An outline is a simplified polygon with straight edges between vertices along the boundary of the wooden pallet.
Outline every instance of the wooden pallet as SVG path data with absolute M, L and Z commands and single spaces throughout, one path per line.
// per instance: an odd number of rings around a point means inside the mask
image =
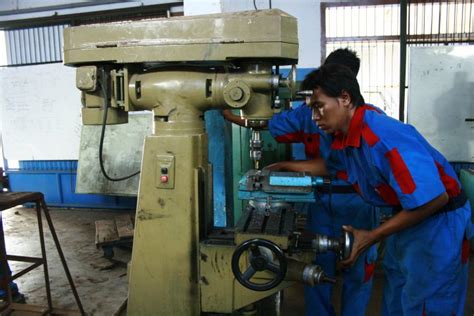
M 117 216 L 112 219 L 108 220 L 99 220 L 95 222 L 96 231 L 96 235 L 95 242 L 97 247 L 109 246 L 124 241 L 131 241 L 133 238 L 134 227 L 133 223 L 133 219 L 134 219 L 132 214 L 126 214 Z

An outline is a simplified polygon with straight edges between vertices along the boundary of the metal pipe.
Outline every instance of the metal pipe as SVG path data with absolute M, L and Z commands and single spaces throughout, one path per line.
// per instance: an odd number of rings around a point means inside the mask
M 407 0 L 401 0 L 400 5 L 400 70 L 399 105 L 399 120 L 403 122 L 405 117 L 405 96 L 406 74 L 406 60 L 407 38 Z
M 61 247 L 51 218 L 46 203 L 41 199 L 41 205 L 54 242 L 64 270 L 77 305 L 80 311 L 81 315 L 86 315 L 80 299 L 76 288 L 68 267 L 64 254 Z M 46 266 L 46 260 L 45 263 Z
M 47 260 L 46 250 L 44 236 L 42 219 L 41 212 L 41 202 L 37 201 L 36 201 L 35 205 L 37 216 L 38 225 L 41 250 L 43 261 L 43 265 L 45 281 L 45 286 L 47 298 L 48 307 L 48 311 L 51 312 L 52 310 L 52 301 L 50 287 L 49 273 L 48 269 Z

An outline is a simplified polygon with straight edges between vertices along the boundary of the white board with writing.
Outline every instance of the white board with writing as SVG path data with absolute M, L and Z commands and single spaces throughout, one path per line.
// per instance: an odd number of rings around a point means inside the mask
M 409 88 L 407 108 L 407 121 L 418 129 L 426 139 L 450 161 L 474 162 L 474 46 L 447 46 L 445 47 L 411 47 L 410 52 L 410 63 Z
M 9 160 L 76 160 L 79 156 L 79 148 L 81 129 L 81 119 L 80 115 L 81 107 L 80 91 L 76 88 L 75 79 L 75 69 L 58 63 L 53 64 L 0 68 L 0 103 L 2 126 L 3 145 L 5 158 Z

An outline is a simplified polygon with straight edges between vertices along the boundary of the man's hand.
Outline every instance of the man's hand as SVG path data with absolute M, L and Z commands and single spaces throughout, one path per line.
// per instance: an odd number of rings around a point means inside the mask
M 281 162 L 277 162 L 264 167 L 265 170 L 276 171 L 293 171 L 289 169 L 288 163 L 291 163 L 291 161 L 283 161 Z
M 388 220 L 373 230 L 369 231 L 355 229 L 350 226 L 343 226 L 343 229 L 348 232 L 353 234 L 354 239 L 351 254 L 347 260 L 341 261 L 341 264 L 346 267 L 352 265 L 360 254 L 369 247 L 378 241 L 414 225 L 419 223 L 433 214 L 445 205 L 449 200 L 448 194 L 444 192 L 429 202 L 417 208 L 410 210 L 403 210 L 398 213 Z
M 342 266 L 346 268 L 352 266 L 355 262 L 361 253 L 363 252 L 378 241 L 373 231 L 360 230 L 356 229 L 351 226 L 343 226 L 343 229 L 347 232 L 351 233 L 353 237 L 353 241 L 351 253 L 348 259 L 344 260 L 340 262 Z
M 279 162 L 269 165 L 264 168 L 273 171 L 281 171 L 302 172 L 308 172 L 314 176 L 323 176 L 328 174 L 326 169 L 324 160 L 321 158 L 311 160 L 293 161 L 285 161 Z

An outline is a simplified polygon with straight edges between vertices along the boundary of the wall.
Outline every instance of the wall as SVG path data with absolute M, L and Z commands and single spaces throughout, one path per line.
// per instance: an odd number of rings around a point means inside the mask
M 221 0 L 187 0 L 183 2 L 184 10 L 184 15 L 187 16 L 205 14 L 222 13 L 221 4 Z

